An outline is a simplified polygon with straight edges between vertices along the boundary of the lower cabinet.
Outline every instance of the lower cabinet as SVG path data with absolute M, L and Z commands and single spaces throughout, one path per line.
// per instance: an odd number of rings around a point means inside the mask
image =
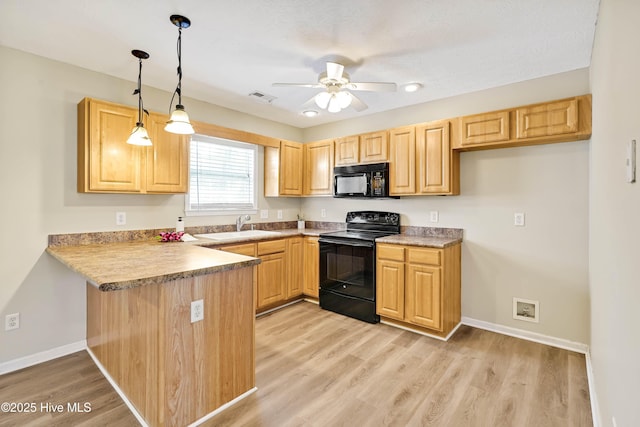
M 304 295 L 316 298 L 320 297 L 319 296 L 319 246 L 318 237 L 312 237 L 308 236 L 304 238 L 304 268 L 303 291 Z
M 401 245 L 377 244 L 377 312 L 383 319 L 409 327 L 417 326 L 419 330 L 444 337 L 460 323 L 460 244 L 440 249 Z
M 233 245 L 222 246 L 218 249 L 230 252 L 260 258 L 261 262 L 254 270 L 255 307 L 258 312 L 277 306 L 281 303 L 300 297 L 303 292 L 303 271 L 306 267 L 304 257 L 304 240 L 301 236 L 292 238 Z

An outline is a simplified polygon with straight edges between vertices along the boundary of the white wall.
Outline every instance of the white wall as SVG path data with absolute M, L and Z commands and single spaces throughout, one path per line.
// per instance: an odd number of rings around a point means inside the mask
M 87 96 L 135 106 L 138 99 L 131 95 L 136 84 L 0 46 L 0 80 L 2 84 L 2 101 L 0 105 L 0 148 L 2 195 L 0 206 L 0 222 L 3 226 L 4 237 L 0 239 L 0 318 L 3 322 L 6 314 L 19 312 L 21 316 L 21 329 L 6 332 L 0 327 L 0 363 L 83 340 L 85 336 L 85 299 L 83 281 L 45 253 L 48 234 L 131 229 L 174 227 L 176 218 L 184 215 L 184 195 L 126 195 L 80 194 L 76 192 L 76 104 Z M 193 119 L 280 138 L 301 140 L 301 133 L 298 129 L 186 98 L 184 104 Z M 270 209 L 270 220 L 275 220 L 275 209 L 283 209 L 285 220 L 295 220 L 300 204 L 299 199 L 267 199 L 260 197 L 259 209 Z M 168 111 L 171 93 L 144 87 L 145 108 L 155 111 Z M 188 217 L 185 225 L 232 224 L 235 217 Z M 126 211 L 128 225 L 121 227 L 115 226 L 115 211 Z M 132 81 L 137 77 L 137 67 L 132 65 Z
M 321 209 L 327 209 L 327 220 L 344 221 L 346 211 L 368 209 L 400 212 L 402 225 L 454 227 L 465 229 L 462 256 L 462 315 L 473 319 L 526 330 L 584 344 L 589 342 L 588 249 L 588 189 L 589 141 L 461 153 L 461 196 L 436 196 L 404 197 L 398 200 L 349 200 L 326 198 L 308 198 L 303 201 L 303 212 L 308 220 L 321 220 Z M 322 126 L 306 130 L 304 136 L 306 140 L 320 139 L 457 116 L 589 93 L 588 69 L 572 72 L 433 102 L 384 114 Z M 512 301 L 513 296 L 540 301 L 540 322 L 536 324 L 512 319 Z M 526 212 L 526 227 L 513 227 L 514 212 Z M 441 220 L 436 225 L 429 222 L 429 210 L 439 210 Z
M 638 22 L 640 15 L 640 2 L 633 0 L 602 0 L 592 60 L 591 77 L 594 105 L 594 117 L 591 156 L 590 227 L 591 353 L 597 394 L 604 427 L 612 425 L 614 416 L 619 427 L 640 425 L 640 399 L 637 387 L 640 382 L 640 322 L 637 309 L 640 298 L 640 251 L 637 246 L 640 241 L 640 183 L 625 183 L 625 146 L 632 139 L 640 140 L 640 50 L 638 44 L 640 33 Z

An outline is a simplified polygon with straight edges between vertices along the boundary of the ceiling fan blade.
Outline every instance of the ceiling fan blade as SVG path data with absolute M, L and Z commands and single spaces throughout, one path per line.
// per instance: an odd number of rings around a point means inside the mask
M 321 84 L 317 83 L 273 83 L 272 86 L 277 87 L 296 87 L 315 88 L 325 88 L 325 86 Z
M 339 80 L 342 78 L 344 70 L 344 66 L 340 64 L 331 62 L 327 62 L 327 78 L 333 80 Z
M 351 103 L 351 107 L 353 107 L 356 111 L 360 112 L 368 108 L 368 106 L 361 100 L 358 97 L 351 93 L 352 100 Z
M 351 82 L 344 86 L 346 88 L 350 90 L 368 91 L 383 92 L 394 92 L 397 90 L 397 86 L 395 83 L 385 82 Z

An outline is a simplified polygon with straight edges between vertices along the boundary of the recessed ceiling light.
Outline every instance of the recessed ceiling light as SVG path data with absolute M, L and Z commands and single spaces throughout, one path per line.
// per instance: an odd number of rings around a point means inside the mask
M 318 111 L 314 110 L 306 110 L 301 113 L 306 117 L 314 117 L 318 115 L 319 114 Z
M 403 86 L 404 91 L 407 92 L 415 92 L 421 89 L 424 86 L 420 83 L 416 82 L 411 82 L 413 83 L 408 83 Z

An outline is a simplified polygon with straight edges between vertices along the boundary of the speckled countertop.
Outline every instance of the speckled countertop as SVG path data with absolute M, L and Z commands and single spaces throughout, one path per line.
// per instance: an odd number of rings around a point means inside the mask
M 258 237 L 243 237 L 222 242 L 200 238 L 194 242 L 161 243 L 150 237 L 156 230 L 125 232 L 89 233 L 49 236 L 49 246 L 47 252 L 73 270 L 79 273 L 103 291 L 113 291 L 213 273 L 260 264 L 260 259 L 217 250 L 214 248 L 231 244 L 246 243 L 298 236 L 318 236 L 322 233 L 333 231 L 329 224 L 318 223 L 319 227 L 300 229 L 273 229 L 278 235 Z M 403 227 L 402 234 L 379 238 L 375 242 L 442 248 L 460 243 L 462 239 L 462 230 L 414 227 Z
M 462 238 L 451 237 L 429 236 L 399 234 L 376 239 L 376 243 L 400 244 L 403 245 L 420 246 L 425 247 L 438 248 L 442 249 L 462 242 Z
M 47 252 L 64 264 L 84 277 L 103 291 L 119 290 L 174 280 L 252 266 L 260 263 L 259 259 L 178 242 L 166 243 L 151 240 L 120 243 L 94 244 L 88 245 L 48 247 Z

